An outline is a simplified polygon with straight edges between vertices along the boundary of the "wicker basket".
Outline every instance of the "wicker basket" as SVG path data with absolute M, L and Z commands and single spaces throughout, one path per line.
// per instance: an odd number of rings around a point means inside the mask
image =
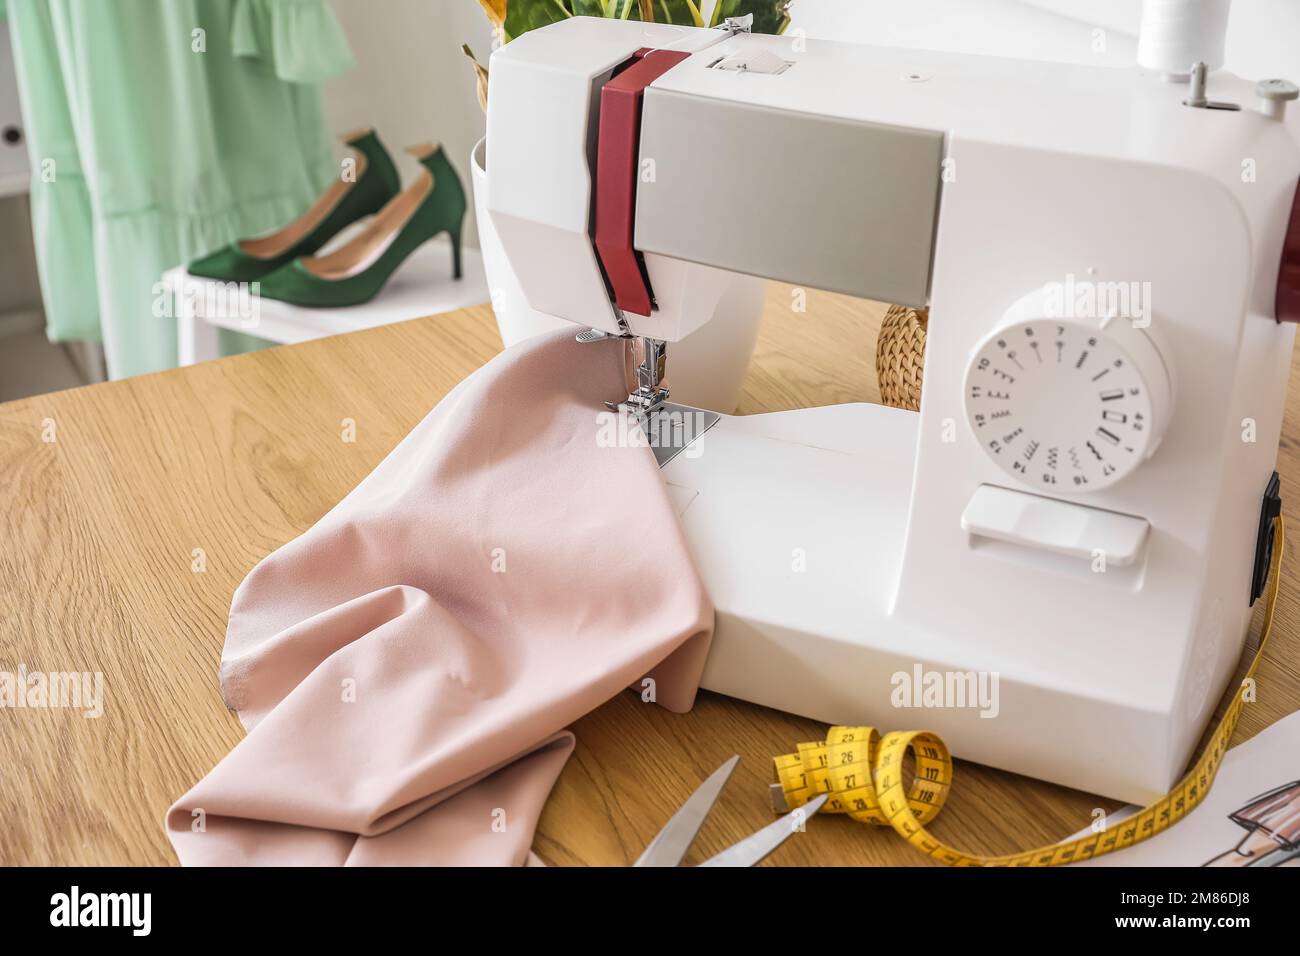
M 882 402 L 887 405 L 909 410 L 919 410 L 921 397 L 924 357 L 929 310 L 892 305 L 888 310 L 882 322 L 877 346 L 876 365 Z

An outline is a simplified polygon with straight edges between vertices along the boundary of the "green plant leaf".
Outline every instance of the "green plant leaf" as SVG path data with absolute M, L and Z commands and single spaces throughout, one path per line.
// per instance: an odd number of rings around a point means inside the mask
M 507 0 L 504 32 L 508 39 L 572 16 L 590 16 L 641 20 L 641 4 L 638 0 Z M 752 12 L 754 16 L 754 33 L 782 33 L 789 22 L 787 11 L 789 0 L 719 0 L 710 25 L 715 26 L 725 18 Z M 651 0 L 655 22 L 686 26 L 706 26 L 700 11 L 704 0 Z
M 782 34 L 789 23 L 788 8 L 791 0 L 719 0 L 712 18 L 711 25 L 716 26 L 728 17 L 742 16 L 747 13 L 753 13 L 754 20 L 752 29 L 754 33 L 771 34 Z
M 699 14 L 698 8 L 699 4 L 688 0 L 654 0 L 653 6 L 656 22 L 687 26 L 704 26 L 703 18 Z
M 530 31 L 567 18 L 573 15 L 562 0 L 508 0 L 504 28 L 507 39 L 511 39 Z

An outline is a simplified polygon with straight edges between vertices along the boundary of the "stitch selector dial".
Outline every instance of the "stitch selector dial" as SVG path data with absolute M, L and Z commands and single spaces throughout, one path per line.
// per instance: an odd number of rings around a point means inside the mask
M 1045 493 L 1085 493 L 1108 488 L 1129 474 L 1156 450 L 1167 421 L 1172 389 L 1167 367 L 1151 338 L 1125 318 L 1096 321 L 1035 317 L 1015 317 L 1027 310 L 1022 306 L 1008 314 L 1009 320 L 979 345 L 968 366 L 964 386 L 965 408 L 970 428 L 988 456 L 1013 478 Z

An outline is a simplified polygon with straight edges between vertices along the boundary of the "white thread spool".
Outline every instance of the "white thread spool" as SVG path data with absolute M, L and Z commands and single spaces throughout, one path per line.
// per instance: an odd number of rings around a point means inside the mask
M 1212 72 L 1224 63 L 1224 46 L 1231 0 L 1143 0 L 1138 49 L 1138 62 L 1141 67 L 1163 73 L 1169 80 L 1186 80 L 1193 63 L 1204 62 Z

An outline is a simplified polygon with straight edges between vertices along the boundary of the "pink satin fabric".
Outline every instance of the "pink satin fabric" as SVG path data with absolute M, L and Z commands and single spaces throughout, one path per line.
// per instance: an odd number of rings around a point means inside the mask
M 171 808 L 165 820 L 170 840 L 184 865 L 526 864 L 541 807 L 575 743 L 566 726 L 647 675 L 654 679 L 657 702 L 677 712 L 691 707 L 711 636 L 713 614 L 648 447 L 598 447 L 599 415 L 605 400 L 627 394 L 620 341 L 579 345 L 566 330 L 502 353 L 455 388 L 366 479 L 313 527 L 260 562 L 235 593 L 221 667 L 221 691 L 248 731 L 246 738 Z

